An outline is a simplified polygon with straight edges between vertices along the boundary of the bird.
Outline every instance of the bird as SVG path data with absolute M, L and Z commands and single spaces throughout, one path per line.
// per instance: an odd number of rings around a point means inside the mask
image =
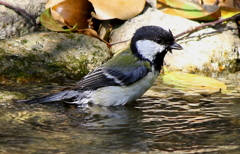
M 65 90 L 31 99 L 20 101 L 28 104 L 41 103 L 46 103 L 62 101 L 69 104 L 75 104 L 79 106 L 90 103 L 94 105 L 111 106 L 115 106 L 124 105 L 135 101 L 143 95 L 154 83 L 159 74 L 164 62 L 164 58 L 168 51 L 172 53 L 172 49 L 179 50 L 183 49 L 180 45 L 176 43 L 171 31 L 158 26 L 149 25 L 147 26 L 143 26 L 137 29 L 133 35 L 129 44 L 125 49 L 116 54 L 107 62 L 96 68 L 85 76 L 73 86 Z

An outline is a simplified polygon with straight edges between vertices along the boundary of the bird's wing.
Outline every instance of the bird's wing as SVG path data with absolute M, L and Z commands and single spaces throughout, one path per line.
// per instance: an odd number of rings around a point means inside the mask
M 149 62 L 145 61 L 138 60 L 136 57 L 128 52 L 123 52 L 114 57 L 106 63 L 88 74 L 73 87 L 70 89 L 79 90 L 94 90 L 101 87 L 110 86 L 120 86 L 129 85 L 144 77 L 149 71 L 151 66 Z

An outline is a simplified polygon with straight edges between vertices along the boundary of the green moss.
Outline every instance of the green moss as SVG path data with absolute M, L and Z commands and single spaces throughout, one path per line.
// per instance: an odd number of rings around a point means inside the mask
M 27 39 L 23 39 L 22 41 L 21 39 L 21 43 L 22 45 L 27 43 L 29 41 Z
M 61 45 L 59 44 L 56 46 L 56 50 L 63 50 L 65 48 Z
M 70 33 L 69 35 L 66 35 L 66 37 L 71 39 L 75 39 L 77 37 L 75 35 Z
M 24 82 L 37 81 L 48 80 L 55 81 L 67 78 L 79 80 L 82 76 L 86 75 L 89 71 L 95 64 L 99 64 L 99 57 L 106 57 L 104 52 L 101 54 L 102 47 L 97 45 L 91 46 L 86 45 L 86 48 L 94 48 L 94 50 L 88 53 L 87 51 L 80 49 L 71 53 L 62 53 L 71 49 L 74 44 L 69 46 L 65 46 L 64 43 L 59 43 L 55 48 L 51 48 L 49 52 L 41 51 L 36 44 L 35 52 L 32 48 L 31 41 L 26 39 L 22 39 L 20 44 L 24 44 L 31 45 L 26 49 L 25 47 L 15 48 L 13 43 L 6 46 L 13 46 L 8 50 L 0 48 L 0 83 L 7 83 L 4 81 L 8 80 L 12 82 Z M 86 41 L 82 40 L 83 36 L 72 34 L 65 36 L 71 39 L 77 39 L 80 41 Z M 81 56 L 72 54 L 77 54 L 78 51 Z M 67 40 L 68 45 L 69 40 Z M 30 48 L 33 50 L 28 50 Z
M 0 102 L 7 101 L 5 100 L 20 99 L 25 99 L 26 97 L 27 96 L 23 94 L 18 92 L 4 91 L 0 91 Z
M 231 73 L 236 73 L 234 72 L 240 71 L 240 59 L 235 59 L 230 61 L 229 60 L 229 64 L 228 67 L 230 68 L 228 68 Z
M 76 41 L 80 42 L 82 40 L 83 36 L 79 36 L 76 40 Z
M 101 50 L 103 49 L 99 46 L 94 46 L 96 45 L 92 46 L 96 49 Z
M 54 58 L 51 54 L 47 53 L 43 53 L 45 54 L 34 55 L 36 54 L 29 54 L 26 56 L 19 56 L 7 54 L 3 55 L 0 56 L 0 77 L 4 83 L 3 79 L 5 79 L 17 81 L 22 80 L 20 81 L 33 80 L 52 80 L 67 77 L 73 79 L 79 79 L 83 76 L 87 74 L 88 71 L 87 66 L 87 61 L 85 60 L 86 56 L 81 60 L 77 59 L 73 56 L 70 58 L 68 62 L 64 61 L 53 61 L 52 58 Z

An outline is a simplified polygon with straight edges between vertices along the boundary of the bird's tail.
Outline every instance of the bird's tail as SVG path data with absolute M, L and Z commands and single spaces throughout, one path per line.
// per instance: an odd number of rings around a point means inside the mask
M 21 102 L 29 104 L 42 103 L 55 102 L 63 100 L 69 100 L 79 97 L 80 93 L 78 91 L 70 90 L 66 90 L 68 91 L 63 91 L 56 93 L 51 94 L 44 96 L 31 99 L 27 100 L 17 100 L 17 102 Z

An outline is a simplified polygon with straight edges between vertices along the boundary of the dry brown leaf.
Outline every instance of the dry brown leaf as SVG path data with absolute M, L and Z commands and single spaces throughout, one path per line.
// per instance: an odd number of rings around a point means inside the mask
M 46 3 L 45 7 L 47 8 L 51 8 L 51 12 L 53 19 L 57 21 L 61 26 L 66 26 L 71 27 L 77 25 L 78 30 L 79 29 L 83 29 L 88 27 L 88 19 L 92 18 L 91 17 L 91 13 L 93 10 L 92 4 L 87 0 L 50 0 Z
M 50 9 L 51 13 L 52 16 L 55 21 L 59 23 L 58 24 L 62 27 L 65 26 L 67 26 L 67 25 L 64 20 L 63 18 L 59 13 L 52 9 Z
M 219 0 L 219 2 L 218 6 L 220 7 L 221 13 L 221 17 L 223 18 L 227 18 L 237 14 L 240 12 L 240 0 Z M 198 2 L 201 4 L 208 5 L 212 5 L 214 4 L 216 0 L 203 0 Z
M 64 19 L 65 23 L 70 26 L 75 26 L 73 25 L 77 24 L 78 29 L 87 28 L 88 26 L 88 22 L 87 22 L 91 17 L 90 13 L 93 9 L 91 3 L 86 0 L 65 0 L 65 1 L 58 4 L 52 7 L 52 9 L 59 13 Z
M 67 29 L 62 28 L 62 26 L 63 25 L 59 24 L 59 22 L 54 19 L 53 18 L 51 14 L 51 10 L 50 9 L 52 8 L 49 8 L 47 9 L 41 14 L 40 19 L 41 24 L 47 28 L 53 31 L 57 31 L 70 32 L 75 31 L 77 30 L 76 25 L 72 27 L 70 27 Z
M 89 0 L 92 4 L 94 8 L 95 12 L 95 13 L 93 12 L 91 13 L 93 17 L 101 20 L 105 20 L 117 18 L 117 19 L 126 20 L 131 18 L 139 14 L 143 9 L 145 5 L 146 0 L 110 0 L 106 1 L 98 0 Z
M 66 0 L 48 0 L 46 4 L 45 5 L 46 10 L 47 9 L 53 7 L 54 5 L 58 5 L 57 4 L 62 2 Z
M 240 3 L 240 1 L 238 2 L 235 0 L 219 0 L 219 2 L 218 6 L 224 7 L 235 8 L 240 8 L 237 4 L 236 6 L 236 3 Z M 209 5 L 213 5 L 216 1 L 217 0 L 199 0 L 199 4 Z
M 58 26 L 64 27 L 62 26 L 67 26 L 67 25 L 64 20 L 63 18 L 59 13 L 52 9 L 53 6 L 57 5 L 57 4 L 62 2 L 66 0 L 48 0 L 46 4 L 45 3 L 45 7 L 46 9 L 50 8 L 51 15 L 54 20 L 60 25 Z
M 190 2 L 183 0 L 158 0 L 157 3 L 157 8 L 160 9 L 161 9 L 161 11 L 168 14 L 177 16 L 181 16 L 181 17 L 193 20 L 202 21 L 210 21 L 219 19 L 220 15 L 221 17 L 221 11 L 220 11 L 218 6 L 216 10 L 211 12 L 210 12 L 206 10 L 200 5 Z

